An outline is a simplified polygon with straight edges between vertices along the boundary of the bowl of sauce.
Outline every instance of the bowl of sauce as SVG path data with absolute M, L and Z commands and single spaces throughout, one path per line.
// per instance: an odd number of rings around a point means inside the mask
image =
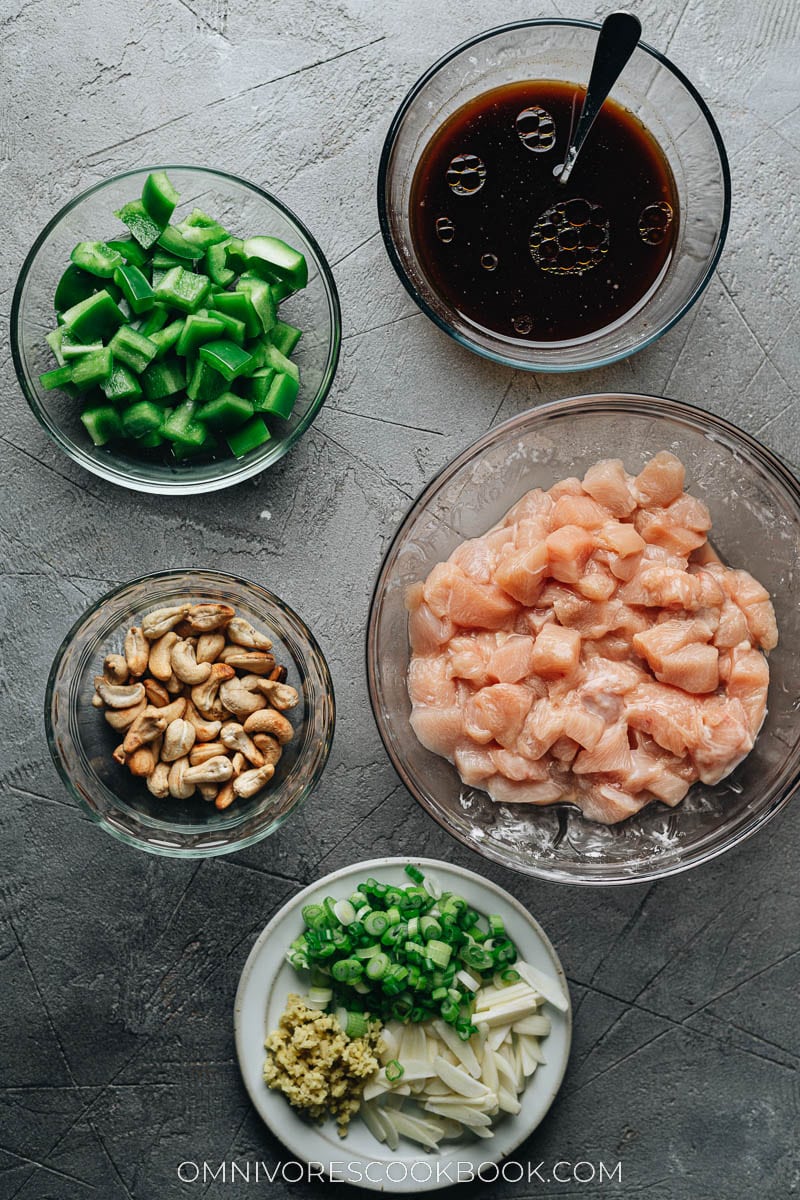
M 584 96 L 599 26 L 591 22 L 525 21 L 484 33 L 450 52 L 421 77 L 400 106 L 387 135 L 380 166 L 378 198 L 382 232 L 392 264 L 418 306 L 454 339 L 494 361 L 536 371 L 574 370 L 611 363 L 642 348 L 664 333 L 691 307 L 706 286 L 723 248 L 730 206 L 730 182 L 726 154 L 713 118 L 691 83 L 658 52 L 640 43 L 599 115 L 566 186 L 559 185 L 555 173 L 565 157 Z

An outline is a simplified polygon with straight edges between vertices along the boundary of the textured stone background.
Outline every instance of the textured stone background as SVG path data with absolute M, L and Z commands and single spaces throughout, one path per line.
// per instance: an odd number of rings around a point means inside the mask
M 656 1200 L 785 1199 L 798 1190 L 798 962 L 797 805 L 746 846 L 699 871 L 650 887 L 581 891 L 513 877 L 460 848 L 420 811 L 388 766 L 368 709 L 361 646 L 372 580 L 395 525 L 428 476 L 489 425 L 544 399 L 602 389 L 665 393 L 721 412 L 800 463 L 797 244 L 799 6 L 795 0 L 641 0 L 645 36 L 693 78 L 711 105 L 731 153 L 735 202 L 730 234 L 719 272 L 693 312 L 655 347 L 610 369 L 573 377 L 532 377 L 493 367 L 453 345 L 417 312 L 389 268 L 377 229 L 373 186 L 381 142 L 394 107 L 421 70 L 454 43 L 495 23 L 535 15 L 601 16 L 605 8 L 589 0 L 532 6 L 517 0 L 332 0 L 113 0 L 0 0 L 0 143 L 2 376 L 3 702 L 6 711 L 0 820 L 1 966 L 0 1195 L 5 1200 L 175 1200 L 204 1190 L 177 1183 L 175 1168 L 182 1159 L 278 1158 L 283 1152 L 250 1108 L 235 1063 L 230 1010 L 239 973 L 256 932 L 300 885 L 347 862 L 382 852 L 442 856 L 484 871 L 519 895 L 552 934 L 571 980 L 577 1015 L 574 1051 L 563 1092 L 525 1151 L 533 1160 L 623 1160 L 624 1186 L 506 1187 L 503 1196 L 617 1194 Z M 6 334 L 11 292 L 24 254 L 44 222 L 73 194 L 112 173 L 155 161 L 196 162 L 231 169 L 277 192 L 309 223 L 334 267 L 344 311 L 344 347 L 338 381 L 319 419 L 300 446 L 271 473 L 230 492 L 167 501 L 113 489 L 71 465 L 36 426 L 15 383 Z M 226 569 L 273 585 L 313 626 L 331 663 L 340 707 L 333 758 L 314 798 L 276 837 L 232 858 L 180 864 L 131 852 L 91 824 L 68 799 L 48 759 L 41 721 L 44 682 L 55 647 L 81 610 L 113 584 L 150 570 L 188 564 Z M 209 1186 L 208 1197 L 245 1194 L 244 1186 Z M 273 1193 L 316 1197 L 322 1188 L 299 1185 Z

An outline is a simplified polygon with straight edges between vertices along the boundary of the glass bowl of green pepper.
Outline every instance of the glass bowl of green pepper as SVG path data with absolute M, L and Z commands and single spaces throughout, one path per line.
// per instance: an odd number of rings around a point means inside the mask
M 331 388 L 339 356 L 341 332 L 339 301 L 331 270 L 317 243 L 299 219 L 271 194 L 242 178 L 205 168 L 179 166 L 133 170 L 97 184 L 66 204 L 40 233 L 23 264 L 10 310 L 12 355 L 20 385 L 36 418 L 60 449 L 91 473 L 133 490 L 165 494 L 199 493 L 224 488 L 254 476 L 278 461 L 310 426 Z

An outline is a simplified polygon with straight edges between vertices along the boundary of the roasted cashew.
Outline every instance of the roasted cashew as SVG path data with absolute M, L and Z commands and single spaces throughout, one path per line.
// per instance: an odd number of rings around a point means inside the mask
M 164 717 L 168 725 L 173 721 L 185 716 L 185 711 L 188 703 L 184 696 L 180 696 L 173 700 L 167 705 L 162 707 L 159 711 L 159 715 Z
M 126 755 L 123 744 L 119 744 L 112 753 L 112 758 L 120 765 L 125 765 L 126 759 Z
M 228 781 L 220 787 L 215 800 L 215 805 L 218 810 L 223 811 L 229 807 L 236 798 L 232 781 Z
M 229 641 L 243 647 L 250 649 L 257 649 L 265 651 L 271 650 L 272 642 L 266 635 L 255 629 L 253 625 L 243 618 L 239 617 L 233 617 L 227 627 L 226 632 Z
M 197 790 L 201 798 L 208 803 L 215 801 L 219 790 L 218 785 L 211 783 L 204 783 L 197 785 Z
M 142 619 L 141 628 L 144 635 L 148 640 L 153 641 L 161 638 L 184 618 L 190 610 L 191 604 L 185 603 L 177 606 L 160 608 L 149 613 Z
M 174 799 L 188 799 L 195 793 L 195 784 L 187 781 L 185 777 L 189 767 L 188 757 L 174 761 L 169 769 L 168 781 L 169 793 Z
M 272 778 L 274 774 L 274 765 L 266 764 L 258 769 L 245 771 L 234 779 L 233 788 L 236 795 L 242 798 L 250 798 L 263 788 Z
M 178 635 L 173 631 L 168 631 L 152 643 L 149 661 L 149 671 L 157 679 L 166 684 L 170 679 L 173 673 L 171 658 L 172 647 L 178 642 Z
M 295 707 L 299 701 L 299 692 L 293 687 L 285 683 L 264 679 L 257 684 L 258 689 L 266 696 L 269 703 L 272 707 L 280 711 L 284 711 Z
M 217 720 L 207 721 L 199 714 L 189 699 L 186 703 L 185 718 L 195 727 L 197 743 L 205 743 L 215 740 L 221 728 L 221 721 Z
M 196 736 L 194 726 L 188 721 L 182 718 L 176 718 L 166 728 L 161 755 L 162 762 L 173 762 L 188 755 L 194 744 Z
M 158 761 L 158 757 L 152 745 L 143 745 L 126 756 L 126 765 L 133 775 L 139 777 L 147 777 L 151 775 L 155 768 Z
M 136 677 L 141 676 L 146 671 L 149 658 L 150 646 L 142 631 L 141 627 L 134 626 L 129 629 L 124 639 L 124 653 L 130 674 Z
M 194 745 L 189 754 L 190 765 L 195 766 L 207 761 L 211 758 L 226 754 L 226 746 L 220 741 L 211 741 L 213 742 L 198 743 Z
M 223 756 L 217 756 L 193 767 L 189 767 L 184 773 L 184 782 L 193 784 L 204 783 L 223 783 L 230 779 L 233 773 L 233 768 L 230 758 Z
M 188 640 L 179 640 L 172 647 L 170 656 L 173 671 L 179 680 L 186 684 L 193 685 L 204 683 L 208 678 L 211 672 L 211 662 L 198 663 L 196 656 L 196 649 L 194 643 Z
M 255 768 L 263 766 L 265 761 L 262 753 L 245 731 L 242 725 L 235 722 L 226 722 L 222 727 L 220 734 L 221 741 L 229 750 L 241 752 Z
M 229 605 L 221 603 L 207 603 L 190 606 L 187 614 L 187 622 L 196 634 L 208 633 L 227 625 L 235 614 L 235 610 Z
M 288 743 L 294 735 L 294 729 L 289 720 L 276 710 L 271 708 L 265 708 L 249 716 L 243 723 L 245 731 L 252 735 L 256 733 L 267 733 L 274 737 L 282 746 Z
M 275 767 L 282 756 L 282 747 L 275 737 L 269 734 L 263 733 L 257 733 L 253 735 L 253 740 L 255 744 L 261 752 L 265 763 L 270 763 Z
M 128 681 L 129 673 L 128 663 L 124 655 L 112 653 L 105 656 L 103 667 L 103 674 L 107 681 L 113 684 L 124 684 Z
M 227 663 L 239 670 L 258 675 L 268 675 L 275 666 L 275 660 L 272 654 L 262 650 L 249 649 L 235 645 L 228 645 L 219 656 L 220 661 Z
M 143 698 L 140 702 L 128 708 L 122 709 L 107 709 L 104 714 L 105 719 L 112 728 L 118 731 L 127 730 L 144 711 L 147 706 L 146 700 Z
M 146 785 L 149 791 L 158 799 L 166 799 L 170 793 L 169 786 L 169 778 L 170 768 L 169 764 L 162 762 L 158 762 L 151 773 L 147 778 Z
M 152 678 L 148 677 L 143 683 L 148 702 L 155 707 L 163 707 L 170 704 L 170 696 L 163 684 Z
M 219 695 L 222 703 L 228 711 L 241 720 L 264 707 L 266 703 L 264 697 L 248 688 L 242 679 L 235 677 L 221 684 Z
M 196 660 L 199 664 L 206 662 L 211 663 L 215 662 L 226 645 L 225 633 L 215 631 L 202 634 L 197 639 Z
M 220 686 L 225 682 L 233 678 L 235 674 L 233 667 L 218 662 L 212 665 L 210 674 L 206 682 L 192 687 L 191 692 L 191 699 L 195 707 L 202 715 L 210 720 L 222 719 L 227 715 L 220 697 Z
M 286 667 L 282 665 L 277 665 L 269 675 L 268 678 L 270 681 L 282 683 L 286 681 L 288 672 Z
M 241 751 L 236 751 L 231 759 L 232 765 L 233 778 L 237 777 L 247 768 L 247 761 L 244 755 Z
M 131 684 L 111 684 L 103 675 L 97 675 L 94 680 L 96 692 L 107 706 L 116 709 L 127 709 L 145 699 L 145 691 L 142 683 L 138 682 Z
M 155 741 L 167 728 L 167 719 L 162 715 L 163 710 L 147 706 L 127 731 L 123 744 L 126 754 L 131 754 L 140 747 Z
M 93 707 L 98 708 L 104 708 L 104 703 L 101 696 L 95 691 L 93 694 L 91 702 Z
M 183 688 L 183 684 L 178 678 L 173 671 L 170 676 L 165 682 L 164 685 L 167 692 L 173 695 L 177 695 L 181 693 Z

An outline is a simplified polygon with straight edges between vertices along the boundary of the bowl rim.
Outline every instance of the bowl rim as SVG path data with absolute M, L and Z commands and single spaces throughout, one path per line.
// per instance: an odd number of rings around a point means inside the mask
M 51 759 L 64 786 L 81 811 L 92 821 L 125 845 L 161 857 L 196 860 L 234 853 L 253 845 L 276 832 L 299 806 L 304 803 L 317 787 L 329 759 L 336 727 L 336 704 L 334 686 L 328 662 L 318 642 L 306 623 L 291 606 L 263 585 L 226 572 L 202 568 L 176 567 L 125 580 L 107 591 L 81 613 L 64 636 L 55 654 L 49 671 L 45 690 L 43 716 L 47 744 Z M 200 574 L 221 583 L 254 590 L 271 605 L 288 615 L 305 637 L 317 661 L 327 700 L 327 714 L 318 762 L 311 777 L 305 783 L 290 807 L 277 822 L 271 822 L 245 837 L 207 847 L 163 845 L 146 841 L 118 827 L 101 813 L 89 806 L 80 790 L 73 781 L 60 755 L 54 733 L 51 713 L 56 679 L 63 659 L 77 634 L 88 620 L 109 601 L 128 588 L 156 581 Z
M 171 496 L 208 493 L 234 486 L 276 465 L 303 435 L 315 420 L 333 384 L 340 356 L 342 335 L 341 305 L 332 269 L 317 241 L 300 218 L 276 196 L 247 179 L 227 171 L 185 163 L 147 165 L 127 170 L 108 177 L 81 191 L 58 210 L 45 225 L 23 260 L 14 289 L 9 318 L 11 352 L 18 383 L 36 420 L 60 450 L 70 459 L 97 477 L 136 492 Z M 145 175 L 158 171 L 189 171 L 242 186 L 276 209 L 305 238 L 313 253 L 325 293 L 331 325 L 331 335 L 324 370 L 317 392 L 303 417 L 287 436 L 277 443 L 277 454 L 268 464 L 258 457 L 209 480 L 186 478 L 147 480 L 135 479 L 109 461 L 108 465 L 93 458 L 78 444 L 67 437 L 43 409 L 35 388 L 29 382 L 22 360 L 19 344 L 20 339 L 22 294 L 29 274 L 40 251 L 53 231 L 68 214 L 91 196 L 124 179 Z
M 515 30 L 546 26 L 588 28 L 599 32 L 601 26 L 598 22 L 569 18 L 533 18 L 495 26 L 463 41 L 436 60 L 416 81 L 403 98 L 391 121 L 382 147 L 377 178 L 377 202 L 380 230 L 389 259 L 401 282 L 420 310 L 454 341 L 491 362 L 521 370 L 544 373 L 564 373 L 594 369 L 623 360 L 652 344 L 676 325 L 698 300 L 708 285 L 721 256 L 728 233 L 731 210 L 731 176 L 727 152 L 717 124 L 707 104 L 691 80 L 664 54 L 641 39 L 635 48 L 648 54 L 675 76 L 696 103 L 712 135 L 718 155 L 723 182 L 723 209 L 715 247 L 702 277 L 675 313 L 631 348 L 572 364 L 545 362 L 523 362 L 497 351 L 481 346 L 433 310 L 411 281 L 396 249 L 389 220 L 386 199 L 389 164 L 398 132 L 407 113 L 426 84 L 454 58 L 471 48 L 498 35 Z
M 788 463 L 753 436 L 727 420 L 695 405 L 665 397 L 635 393 L 610 392 L 584 394 L 551 401 L 525 411 L 491 428 L 444 465 L 428 482 L 408 508 L 384 554 L 372 589 L 365 640 L 365 661 L 370 706 L 379 735 L 392 764 L 402 783 L 425 811 L 450 835 L 474 852 L 516 873 L 574 886 L 606 887 L 651 882 L 681 873 L 711 861 L 746 841 L 778 814 L 800 790 L 800 767 L 769 804 L 746 820 L 723 842 L 705 847 L 690 861 L 672 862 L 632 873 L 620 866 L 614 875 L 578 878 L 557 866 L 521 865 L 509 862 L 503 854 L 488 844 L 452 827 L 441 813 L 429 805 L 416 788 L 400 756 L 396 754 L 379 706 L 376 655 L 378 616 L 382 606 L 388 564 L 405 533 L 440 488 L 472 458 L 481 453 L 500 436 L 524 425 L 532 416 L 590 412 L 602 405 L 608 410 L 623 413 L 630 410 L 631 402 L 653 406 L 653 417 L 663 412 L 707 426 L 728 438 L 743 443 L 769 477 L 781 483 L 794 502 L 800 521 L 800 481 Z

